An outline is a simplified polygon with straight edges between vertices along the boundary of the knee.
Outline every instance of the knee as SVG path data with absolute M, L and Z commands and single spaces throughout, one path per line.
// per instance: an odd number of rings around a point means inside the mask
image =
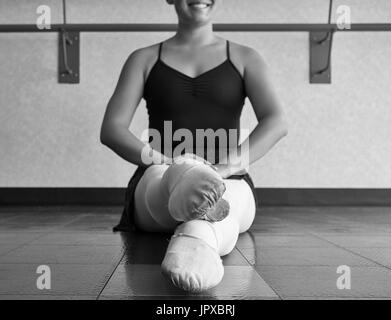
M 223 198 L 227 200 L 230 206 L 229 216 L 233 217 L 236 220 L 240 227 L 239 233 L 247 231 L 251 226 L 255 217 L 256 211 L 256 205 L 254 195 L 248 183 L 243 180 L 232 180 L 226 182 L 227 188 Z
M 163 176 L 164 172 L 168 169 L 169 166 L 166 164 L 160 164 L 156 165 L 152 165 L 148 167 L 145 171 L 143 175 L 143 177 L 147 178 L 147 179 L 152 177 Z
M 146 190 L 158 180 L 159 180 L 166 170 L 168 166 L 166 165 L 153 165 L 145 169 L 145 170 L 138 182 L 136 186 L 136 195 L 138 198 L 143 195 L 145 196 Z
M 234 248 L 237 242 L 239 234 L 240 228 L 239 224 L 236 220 L 229 216 L 224 220 L 216 223 L 216 231 L 219 244 L 219 255 L 222 256 L 229 254 Z

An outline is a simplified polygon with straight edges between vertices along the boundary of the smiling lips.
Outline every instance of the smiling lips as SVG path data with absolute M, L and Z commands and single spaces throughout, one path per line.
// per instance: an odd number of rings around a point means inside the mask
M 210 7 L 211 5 L 211 3 L 209 2 L 196 1 L 194 2 L 189 3 L 189 6 L 194 8 L 201 9 L 205 9 Z

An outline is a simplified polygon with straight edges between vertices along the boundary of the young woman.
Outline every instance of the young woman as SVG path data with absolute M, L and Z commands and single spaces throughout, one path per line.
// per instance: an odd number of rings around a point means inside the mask
M 220 0 L 166 0 L 168 4 L 174 6 L 178 17 L 178 28 L 174 36 L 158 44 L 137 50 L 130 55 L 123 68 L 115 91 L 109 102 L 102 124 L 101 141 L 124 159 L 139 166 L 128 184 L 125 207 L 120 223 L 114 230 L 129 230 L 133 227 L 150 232 L 174 232 L 162 264 L 163 273 L 177 286 L 185 290 L 194 291 L 206 290 L 218 284 L 223 276 L 224 270 L 220 256 L 228 254 L 235 246 L 239 233 L 247 231 L 254 220 L 257 201 L 252 181 L 245 168 L 262 157 L 287 133 L 287 125 L 282 107 L 272 87 L 265 62 L 254 49 L 222 39 L 212 31 L 212 17 Z M 231 130 L 239 130 L 240 115 L 246 96 L 250 100 L 259 123 L 240 146 L 237 139 L 230 139 L 227 146 L 200 146 L 198 139 L 186 145 L 186 151 L 202 156 L 195 159 L 185 156 L 172 156 L 172 149 L 178 146 L 180 139 L 167 138 L 165 131 L 168 123 L 173 132 L 184 130 L 195 137 L 199 129 L 227 132 Z M 149 129 L 160 134 L 162 138 L 144 143 L 128 130 L 137 107 L 142 98 L 146 99 L 149 118 Z M 207 152 L 224 148 L 227 152 L 215 157 L 215 161 L 207 161 Z

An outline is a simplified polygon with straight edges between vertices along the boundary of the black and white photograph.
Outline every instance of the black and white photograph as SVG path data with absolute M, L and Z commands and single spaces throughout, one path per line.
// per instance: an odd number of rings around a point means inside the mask
M 201 319 L 205 317 L 242 318 L 246 301 L 255 306 L 262 300 L 391 300 L 391 0 L 0 0 L 0 300 L 112 300 L 139 301 L 131 307 L 144 311 L 145 318 Z

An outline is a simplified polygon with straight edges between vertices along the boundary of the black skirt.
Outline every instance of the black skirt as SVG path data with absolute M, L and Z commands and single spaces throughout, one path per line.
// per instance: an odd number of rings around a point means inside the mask
M 113 229 L 114 232 L 120 231 L 129 232 L 138 230 L 134 218 L 134 196 L 136 187 L 138 183 L 142 177 L 145 171 L 149 167 L 143 167 L 139 166 L 134 173 L 129 182 L 126 190 L 125 197 L 125 202 L 121 218 L 119 223 Z M 242 175 L 231 175 L 226 179 L 244 180 L 248 183 L 253 193 L 257 208 L 259 203 L 254 184 L 252 179 L 248 173 Z

